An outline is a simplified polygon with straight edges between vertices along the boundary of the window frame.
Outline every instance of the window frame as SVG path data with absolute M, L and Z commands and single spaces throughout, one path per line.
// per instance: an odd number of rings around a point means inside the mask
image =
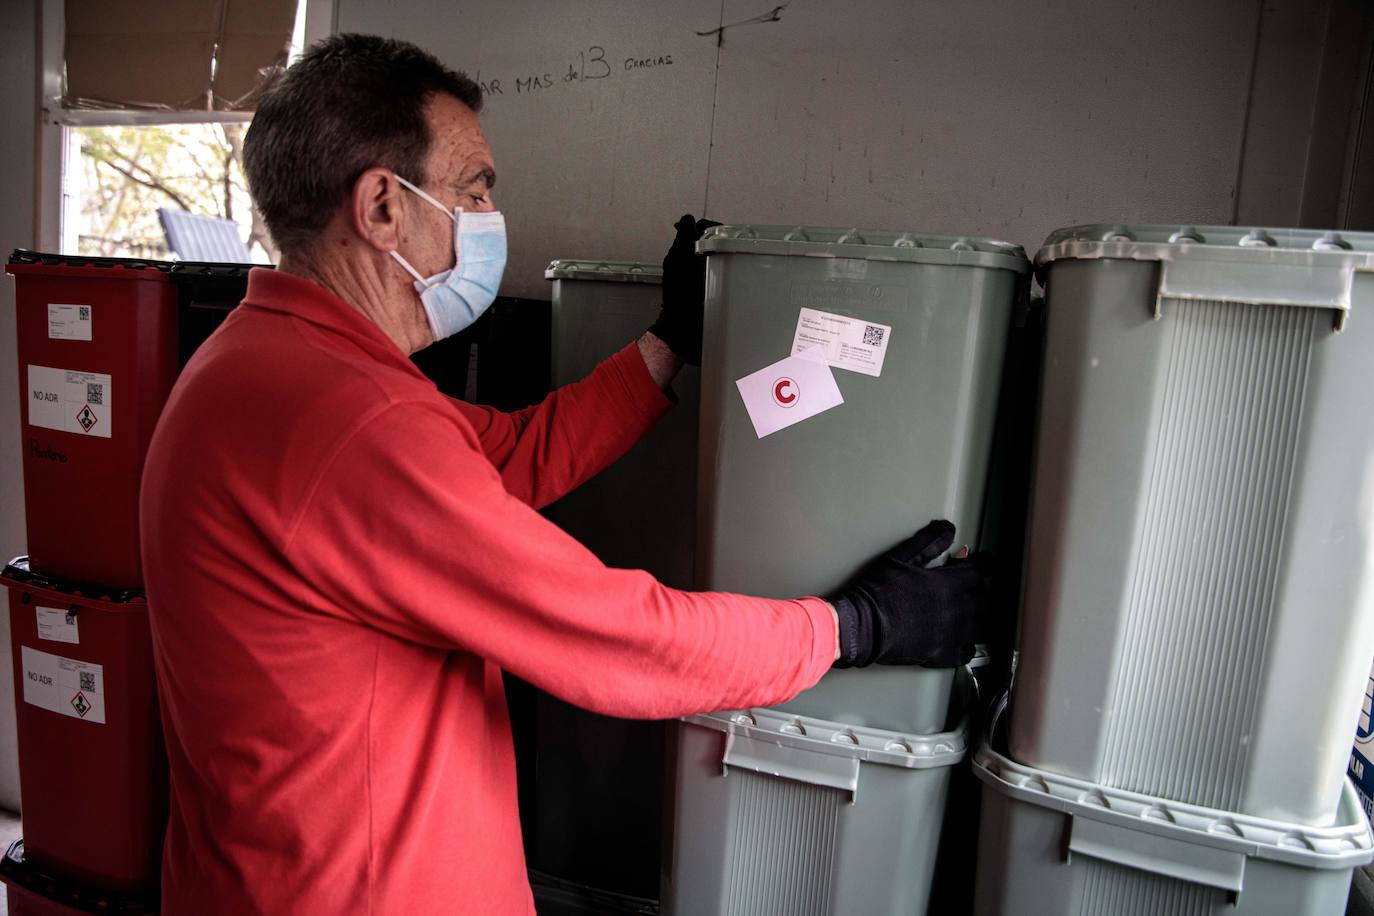
M 148 126 L 195 123 L 245 123 L 251 121 L 252 112 L 184 112 L 64 109 L 61 104 L 64 45 L 64 0 L 41 0 L 39 7 L 39 77 L 37 108 L 35 207 L 34 240 L 39 251 L 63 252 L 72 199 L 66 188 L 71 127 Z M 337 0 L 300 0 L 304 5 L 304 47 L 334 33 L 337 28 Z

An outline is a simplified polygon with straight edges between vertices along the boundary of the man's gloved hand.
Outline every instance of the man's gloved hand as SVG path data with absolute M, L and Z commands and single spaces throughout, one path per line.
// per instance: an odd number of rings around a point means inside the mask
M 663 303 L 658 320 L 647 330 L 664 342 L 675 355 L 689 365 L 699 366 L 701 362 L 704 294 L 705 290 L 705 257 L 695 254 L 695 244 L 707 228 L 721 224 L 707 219 L 698 220 L 686 213 L 675 225 L 677 234 L 663 261 L 662 287 Z
M 874 663 L 949 668 L 966 663 L 972 656 L 976 622 L 983 593 L 982 576 L 974 559 L 950 558 L 944 566 L 932 568 L 928 565 L 952 546 L 955 530 L 952 523 L 939 519 L 928 524 L 908 539 L 873 560 L 831 600 L 839 618 L 840 656 L 834 667 L 858 667 Z

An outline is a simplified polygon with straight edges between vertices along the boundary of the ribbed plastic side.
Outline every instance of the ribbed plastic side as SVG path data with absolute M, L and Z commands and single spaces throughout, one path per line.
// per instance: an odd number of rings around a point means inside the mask
M 842 792 L 732 769 L 729 778 L 741 780 L 731 840 L 732 860 L 722 899 L 728 903 L 723 916 L 826 916 L 830 911 L 831 866 L 834 860 L 837 816 L 844 799 Z
M 1083 866 L 1083 888 L 1076 916 L 1211 916 L 1222 892 L 1194 884 L 1105 862 L 1086 860 Z
M 1265 667 L 1268 632 L 1274 612 L 1287 514 L 1315 321 L 1328 319 L 1319 309 L 1242 305 L 1210 301 L 1165 301 L 1164 320 L 1172 325 L 1155 440 L 1118 669 L 1113 692 L 1115 709 L 1106 738 L 1103 774 L 1106 785 L 1227 810 L 1239 807 L 1249 737 L 1256 711 L 1258 683 Z

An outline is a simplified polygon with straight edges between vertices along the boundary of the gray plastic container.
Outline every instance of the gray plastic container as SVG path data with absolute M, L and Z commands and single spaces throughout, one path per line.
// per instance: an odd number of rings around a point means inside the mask
M 1036 257 L 1047 300 L 1047 336 L 1030 537 L 1010 729 L 1011 756 L 1036 767 L 1112 787 L 1271 819 L 1321 825 L 1334 822 L 1374 641 L 1374 421 L 1374 235 L 1222 227 L 1092 226 L 1056 231 Z
M 936 517 L 954 521 L 960 543 L 977 544 L 1004 348 L 1014 304 L 1026 291 L 1030 266 L 1020 247 L 996 241 L 876 231 L 766 226 L 724 226 L 708 230 L 697 249 L 708 255 L 700 436 L 697 577 L 699 587 L 784 598 L 834 593 L 866 561 Z M 790 355 L 802 307 L 892 327 L 880 377 L 834 368 L 844 404 L 761 439 L 756 435 L 735 381 Z M 944 726 L 953 669 L 887 668 L 835 671 L 783 708 L 803 715 L 889 730 L 928 734 Z
M 910 735 L 797 716 L 776 709 L 691 716 L 678 725 L 672 839 L 665 853 L 664 912 L 678 916 L 919 916 L 926 912 L 952 765 L 964 759 L 968 740 L 967 716 L 951 731 L 927 735 Z
M 984 745 L 974 757 L 973 770 L 983 784 L 975 916 L 1061 916 L 1066 913 L 1123 916 L 1336 916 L 1344 913 L 1353 869 L 1374 859 L 1374 839 L 1350 784 L 1344 785 L 1334 826 L 1320 828 L 1246 816 L 1112 789 L 1018 764 Z
M 535 705 L 535 747 L 539 763 L 529 849 L 532 866 L 559 878 L 597 890 L 599 902 L 588 905 L 610 909 L 608 901 L 625 894 L 622 909 L 632 909 L 658 893 L 663 807 L 664 723 L 603 717 L 539 693 Z M 548 516 L 612 567 L 645 569 L 670 586 L 690 588 L 693 568 L 698 370 L 685 366 L 672 385 L 679 403 L 621 459 L 549 508 Z M 657 317 L 661 303 L 661 267 L 645 263 L 555 260 L 544 274 L 552 283 L 551 378 L 555 387 L 582 379 L 611 354 L 638 338 Z
M 679 403 L 621 459 L 551 507 L 549 516 L 612 567 L 646 569 L 672 588 L 690 588 L 693 580 L 694 536 L 699 370 L 684 366 L 671 386 Z M 639 338 L 658 316 L 661 303 L 661 267 L 646 263 L 554 260 L 544 274 L 552 283 L 552 381 L 554 388 L 581 379 L 617 350 Z

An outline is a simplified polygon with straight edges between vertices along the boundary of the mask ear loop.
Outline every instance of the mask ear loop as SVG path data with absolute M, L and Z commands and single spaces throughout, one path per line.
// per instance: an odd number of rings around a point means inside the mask
M 452 220 L 456 221 L 455 214 L 446 207 L 435 198 L 422 189 L 398 174 L 393 173 L 398 182 L 443 212 Z
M 416 271 L 410 263 L 395 250 L 391 250 L 389 253 L 403 268 L 406 271 L 414 278 L 416 282 L 426 289 L 429 285 L 425 279 Z
M 458 217 L 463 212 L 462 208 L 458 208 L 457 213 L 451 212 L 436 199 L 422 189 L 398 174 L 393 172 L 395 179 L 404 187 L 410 190 L 443 212 L 457 225 Z M 427 289 L 431 285 L 429 280 L 420 275 L 406 259 L 395 250 L 388 253 L 409 273 L 420 286 Z M 457 234 L 455 229 L 455 250 L 457 247 Z

